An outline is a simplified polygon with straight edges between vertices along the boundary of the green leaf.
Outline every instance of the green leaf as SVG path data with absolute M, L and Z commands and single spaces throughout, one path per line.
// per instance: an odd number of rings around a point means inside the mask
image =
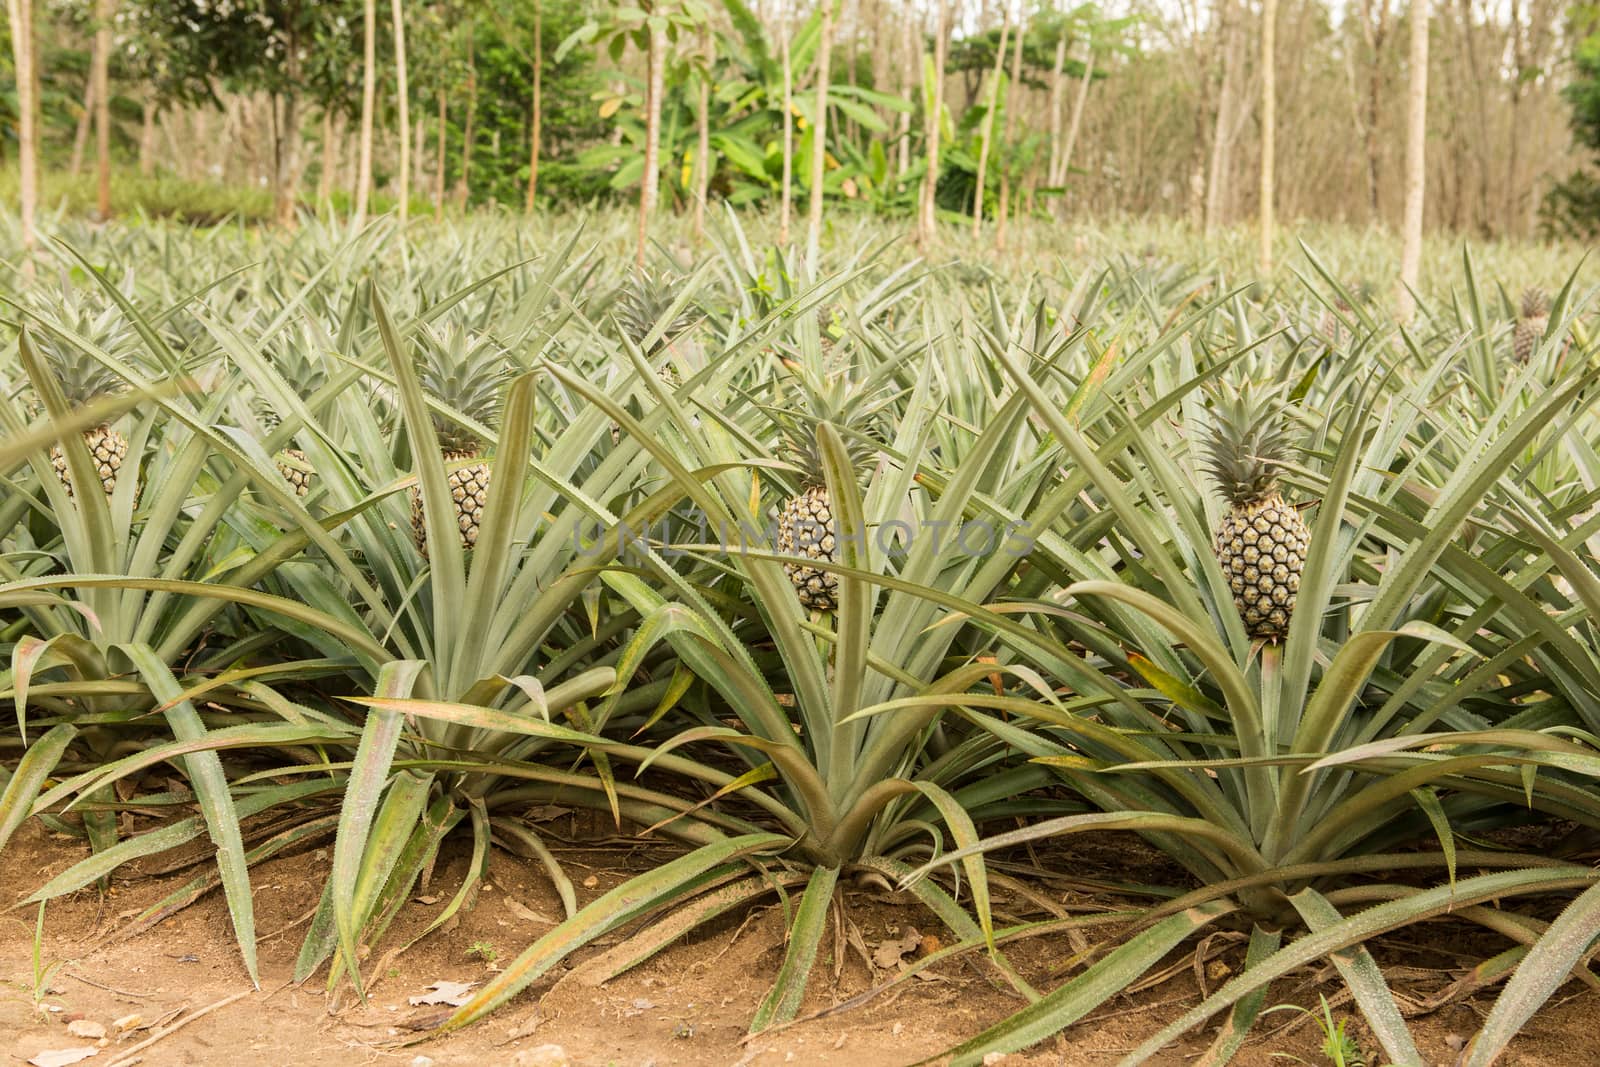
M 772 1026 L 792 1021 L 798 1012 L 825 930 L 839 871 L 832 867 L 817 867 L 813 871 L 789 927 L 787 951 L 775 982 L 757 1009 L 748 1031 L 754 1035 Z

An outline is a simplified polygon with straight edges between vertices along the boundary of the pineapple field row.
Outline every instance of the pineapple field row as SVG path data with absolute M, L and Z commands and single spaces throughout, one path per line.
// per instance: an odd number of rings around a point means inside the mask
M 740 1032 L 776 1034 L 810 1016 L 848 961 L 871 980 L 847 1006 L 865 1013 L 940 975 L 977 974 L 1009 1000 L 934 1053 L 965 1065 L 1073 1037 L 1080 1023 L 1149 988 L 1180 989 L 1107 1063 L 1157 1063 L 1174 1042 L 1206 1063 L 1257 1062 L 1286 1002 L 1318 1013 L 1330 1062 L 1490 1065 L 1569 980 L 1600 985 L 1588 962 L 1600 927 L 1600 340 L 1592 267 L 1562 248 L 1431 249 L 1416 316 L 1396 322 L 1381 239 L 1313 233 L 1270 280 L 1241 274 L 1249 243 L 1132 226 L 1081 236 L 1069 261 L 1048 229 L 1020 225 L 1005 263 L 918 256 L 876 223 L 843 219 L 818 264 L 774 244 L 765 219 L 727 214 L 702 248 L 667 237 L 646 271 L 632 267 L 626 217 L 348 229 L 313 221 L 292 233 L 152 224 L 73 227 L 25 270 L 9 233 L 0 359 L 0 702 L 0 855 L 50 834 L 72 861 L 47 865 L 21 901 L 31 921 L 167 870 L 191 879 L 115 924 L 159 941 L 164 919 L 219 901 L 231 935 L 226 975 L 263 980 L 262 871 L 309 855 L 314 881 L 284 980 L 359 1004 L 399 960 L 482 909 L 491 863 L 510 856 L 560 911 L 431 1019 L 388 1040 L 428 1049 L 555 986 L 617 982 L 687 941 L 722 945 L 773 906 L 783 937 Z M 876 965 L 849 917 L 862 888 L 916 908 L 924 934 Z M 550 811 L 585 812 L 594 837 L 652 850 L 621 879 L 581 878 Z M 1066 908 L 1051 878 L 1089 840 L 1128 850 L 1087 901 Z M 1422 937 L 1468 947 L 1431 972 L 1393 947 Z M 1449 1050 L 1429 1017 L 1465 1004 L 1472 1023 Z M 33 1002 L 47 999 L 35 941 Z

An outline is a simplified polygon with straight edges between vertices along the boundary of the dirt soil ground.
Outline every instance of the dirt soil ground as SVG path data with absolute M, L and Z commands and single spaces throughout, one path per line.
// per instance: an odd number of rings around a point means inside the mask
M 1022 1006 L 981 960 L 954 960 L 864 1005 L 746 1040 L 748 1022 L 776 972 L 783 948 L 782 909 L 769 906 L 731 917 L 602 987 L 546 980 L 474 1029 L 408 1047 L 395 1047 L 440 1010 L 409 1003 L 439 981 L 478 983 L 551 926 L 561 906 L 538 867 L 498 852 L 491 859 L 489 884 L 464 920 L 378 967 L 367 1006 L 343 991 L 329 996 L 322 975 L 297 988 L 289 982 L 293 961 L 329 864 L 327 849 L 267 861 L 253 872 L 261 959 L 261 988 L 252 989 L 240 964 L 221 895 L 215 892 L 145 932 L 123 937 L 128 918 L 192 877 L 192 871 L 151 876 L 125 870 L 107 893 L 87 889 L 51 905 L 47 913 L 42 959 L 62 962 L 49 979 L 41 1007 L 34 1006 L 33 906 L 0 912 L 0 1054 L 19 1065 L 45 1051 L 97 1047 L 68 1029 L 108 1032 L 89 1065 L 409 1065 L 422 1055 L 438 1067 L 490 1064 L 550 1067 L 547 1045 L 560 1045 L 574 1067 L 823 1064 L 896 1066 L 930 1058 Z M 1199 998 L 1199 978 L 1218 980 L 1241 963 L 1242 945 L 1222 939 L 1205 946 L 1211 957 L 1196 969 L 1193 946 L 1166 962 L 1167 980 L 1109 1003 L 1065 1033 L 1002 1064 L 1110 1065 Z M 916 930 L 939 934 L 938 923 L 907 896 L 866 885 L 847 890 L 845 912 L 860 937 L 831 943 L 819 959 L 802 1015 L 821 1011 L 883 982 L 889 974 L 862 958 Z M 1534 1021 L 1502 1063 L 1519 1067 L 1565 1067 L 1600 1063 L 1599 993 L 1571 984 Z M 1473 963 L 1503 946 L 1471 944 L 1460 926 L 1441 924 L 1373 948 L 1398 990 L 1420 997 L 1444 987 Z M 1082 911 L 1118 905 L 1110 891 L 1084 892 L 1084 877 L 1154 860 L 1124 840 L 1085 838 L 1046 858 L 1049 868 L 1079 876 L 1037 883 L 1056 906 Z M 81 843 L 30 824 L 13 840 L 0 867 L 0 902 L 17 901 L 85 854 Z M 635 843 L 594 841 L 559 853 L 585 903 L 656 859 Z M 1234 1061 L 1244 1067 L 1323 1062 L 1320 1031 L 1308 1022 L 1283 1030 L 1299 1013 L 1279 1012 Z M 1481 996 L 1411 1020 L 1430 1065 L 1449 1067 L 1462 1037 L 1474 1031 L 1493 997 Z M 460 856 L 440 865 L 431 889 L 412 902 L 379 952 L 421 930 L 445 903 L 467 864 Z M 1031 982 L 1049 987 L 1053 972 L 1076 951 L 1065 938 L 1017 944 L 1008 955 Z M 1318 990 L 1332 999 L 1343 987 L 1309 971 L 1274 988 L 1268 1003 L 1315 1003 Z M 1188 1065 L 1209 1042 L 1203 1032 L 1161 1054 L 1155 1064 Z M 999 906 L 1031 907 L 1000 889 Z

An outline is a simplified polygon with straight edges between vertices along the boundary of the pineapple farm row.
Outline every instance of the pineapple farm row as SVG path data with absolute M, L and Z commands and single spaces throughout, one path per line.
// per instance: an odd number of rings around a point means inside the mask
M 411 1041 L 470 1027 L 563 972 L 612 981 L 686 940 L 728 938 L 722 920 L 781 904 L 786 942 L 743 1029 L 776 1033 L 825 985 L 848 887 L 870 885 L 916 902 L 935 938 L 866 1001 L 920 973 L 971 967 L 1015 999 L 942 1054 L 962 1065 L 1040 1045 L 1133 991 L 1201 972 L 1222 945 L 1230 960 L 1108 1062 L 1147 1063 L 1175 1040 L 1213 1064 L 1253 1054 L 1273 1003 L 1322 995 L 1358 1017 L 1371 1063 L 1434 1064 L 1448 1055 L 1394 984 L 1385 938 L 1461 937 L 1475 975 L 1435 999 L 1477 1005 L 1457 1064 L 1493 1063 L 1569 977 L 1596 984 L 1587 962 L 1600 921 L 1600 876 L 1591 862 L 1600 815 L 1600 431 L 1594 286 L 1550 250 L 1433 258 L 1419 313 L 1403 328 L 1365 285 L 1386 252 L 1337 233 L 1263 280 L 1168 233 L 1131 259 L 1122 233 L 1066 264 L 1024 226 L 1008 264 L 919 259 L 867 222 L 847 222 L 817 264 L 773 244 L 762 220 L 728 215 L 707 246 L 660 245 L 646 271 L 631 265 L 626 218 L 517 224 L 487 217 L 427 230 L 311 224 L 292 234 L 152 225 L 64 229 L 31 281 L 11 272 L 0 369 L 0 701 L 0 851 L 30 823 L 83 845 L 23 901 L 46 909 L 197 852 L 207 864 L 133 925 L 220 900 L 233 937 L 229 967 L 256 980 L 263 969 L 255 887 L 281 858 L 323 849 L 319 906 L 293 934 L 292 980 L 364 996 L 396 953 L 474 908 L 492 856 L 510 854 L 547 884 L 564 914 Z M 598 892 L 579 880 L 532 813 L 550 805 L 586 810 L 606 832 L 672 845 L 670 857 Z M 1040 877 L 1085 835 L 1136 842 L 1160 863 L 1117 880 L 1089 910 L 1044 906 Z M 419 929 L 413 899 L 428 883 L 445 901 Z M 435 864 L 467 855 L 464 878 L 442 886 Z

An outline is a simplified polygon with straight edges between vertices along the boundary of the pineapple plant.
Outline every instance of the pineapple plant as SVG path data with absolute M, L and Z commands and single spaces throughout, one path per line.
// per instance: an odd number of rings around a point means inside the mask
M 1521 299 L 1520 313 L 1516 321 L 1513 334 L 1513 350 L 1516 361 L 1524 364 L 1528 362 L 1546 332 L 1550 307 L 1548 296 L 1542 289 L 1534 287 L 1526 290 Z
M 1213 425 L 1202 443 L 1201 465 L 1217 484 L 1230 507 L 1215 531 L 1215 555 L 1230 585 L 1235 607 L 1252 637 L 1276 640 L 1287 634 L 1308 552 L 1309 530 L 1296 508 L 1284 500 L 1276 476 L 1290 449 L 1284 410 L 1273 395 L 1254 401 L 1245 389 L 1218 396 L 1212 407 Z
M 501 347 L 485 336 L 474 336 L 460 328 L 447 328 L 441 333 L 425 330 L 419 373 L 421 387 L 430 397 L 452 411 L 487 428 L 497 423 L 509 370 Z M 473 430 L 430 406 L 429 412 L 444 461 L 454 468 L 447 471 L 447 484 L 454 506 L 456 523 L 463 548 L 471 550 L 477 542 L 491 476 L 490 465 L 482 459 L 484 440 Z M 419 551 L 427 557 L 426 517 L 420 486 L 409 489 L 413 537 Z
M 820 424 L 831 423 L 839 432 L 850 454 L 851 468 L 860 482 L 872 464 L 876 449 L 873 442 L 882 440 L 881 414 L 889 398 L 885 391 L 853 378 L 841 358 L 826 358 L 816 373 L 791 360 L 784 360 L 792 390 L 800 395 L 783 408 L 769 411 L 781 431 L 781 455 L 801 471 L 798 492 L 786 499 L 779 512 L 776 545 L 780 554 L 831 563 L 838 559 L 837 525 L 816 437 Z M 837 605 L 837 575 L 799 561 L 782 564 L 802 606 L 811 612 L 831 612 Z
M 122 393 L 127 383 L 116 372 L 89 353 L 53 334 L 42 331 L 38 338 L 38 347 L 61 388 L 67 402 L 75 408 L 89 405 L 98 399 Z M 107 423 L 83 431 L 82 438 L 92 457 L 104 491 L 108 496 L 113 493 L 127 458 L 130 445 L 123 434 Z M 95 342 L 106 353 L 119 357 L 130 349 L 132 332 L 114 307 L 91 319 L 86 308 L 75 307 L 74 332 Z M 70 497 L 74 493 L 65 454 L 59 444 L 50 448 L 51 465 Z

